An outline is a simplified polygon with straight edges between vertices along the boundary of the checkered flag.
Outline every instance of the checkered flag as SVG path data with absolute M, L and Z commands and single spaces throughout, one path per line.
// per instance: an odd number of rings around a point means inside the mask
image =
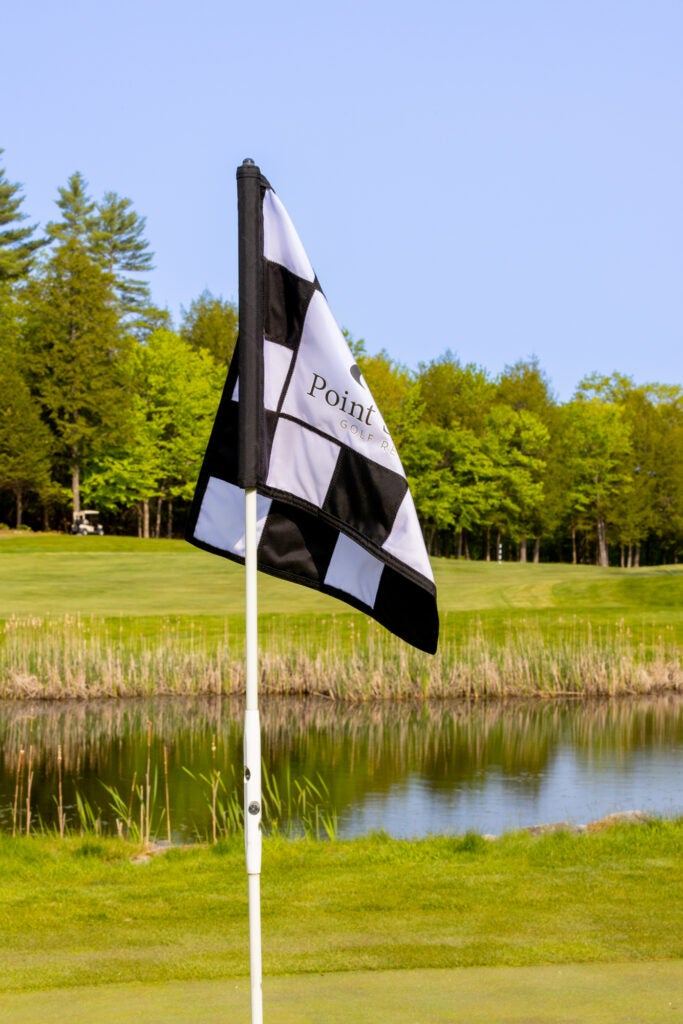
M 240 339 L 230 369 L 197 486 L 187 536 L 194 545 L 244 563 L 245 539 L 244 476 L 240 466 L 240 431 L 244 429 L 240 403 L 249 400 L 258 423 L 255 454 L 257 501 L 258 569 L 319 590 L 360 609 L 412 645 L 434 654 L 438 640 L 438 619 L 434 579 L 413 502 L 397 452 L 368 387 L 329 308 L 301 242 L 279 197 L 261 177 L 258 235 L 262 249 L 256 293 L 262 340 L 253 381 L 240 381 L 243 309 L 240 301 Z

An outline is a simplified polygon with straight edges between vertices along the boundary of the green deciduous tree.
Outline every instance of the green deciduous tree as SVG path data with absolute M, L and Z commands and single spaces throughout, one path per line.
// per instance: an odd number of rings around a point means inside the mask
M 149 417 L 153 420 L 162 450 L 163 484 L 165 497 L 191 499 L 218 405 L 224 380 L 224 372 L 205 351 L 194 351 L 174 332 L 161 330 L 154 334 L 145 348 L 139 351 L 143 356 L 143 370 L 146 383 L 145 393 L 148 400 Z
M 667 560 L 678 562 L 683 554 L 683 391 L 679 388 L 671 390 L 667 398 L 659 403 L 658 408 L 664 442 L 661 446 L 658 461 L 658 485 L 656 495 L 655 520 L 657 533 L 670 556 Z
M 536 415 L 524 409 L 515 410 L 503 404 L 493 406 L 487 417 L 485 449 L 493 468 L 491 487 L 498 500 L 491 503 L 487 526 L 507 535 L 520 546 L 520 559 L 526 561 L 526 537 L 533 533 L 543 502 L 543 476 L 545 468 L 545 456 L 549 435 L 545 426 Z
M 205 350 L 224 368 L 229 364 L 236 344 L 238 329 L 238 311 L 234 304 L 213 295 L 206 289 L 198 298 L 192 301 L 188 310 L 182 310 L 180 333 L 183 340 L 196 350 Z
M 614 522 L 619 500 L 623 500 L 629 480 L 629 472 L 632 449 L 630 431 L 621 408 L 613 403 L 585 397 L 580 392 L 577 398 L 563 407 L 563 430 L 568 489 L 567 502 L 573 530 L 576 525 L 585 527 L 594 526 L 597 542 L 597 563 L 603 567 L 609 564 L 607 533 L 609 524 Z
M 683 433 L 683 393 L 680 388 L 652 384 L 636 386 L 629 382 L 620 399 L 631 438 L 630 476 L 624 501 L 617 518 L 620 539 L 626 550 L 626 565 L 639 565 L 641 546 L 649 538 L 656 538 L 666 547 L 676 547 L 683 510 L 681 485 L 683 481 Z
M 546 423 L 551 410 L 556 404 L 549 379 L 539 365 L 538 359 L 534 356 L 527 360 L 519 360 L 514 364 L 506 367 L 498 380 L 496 390 L 496 400 L 516 411 L 527 411 L 537 416 L 542 422 Z
M 150 508 L 156 506 L 156 534 L 159 535 L 162 502 L 166 501 L 170 516 L 174 501 L 191 499 L 219 401 L 225 372 L 207 352 L 195 350 L 174 332 L 161 328 L 152 334 L 144 345 L 136 345 L 131 361 L 134 395 L 132 421 L 134 431 L 126 446 L 112 447 L 97 459 L 87 486 L 88 497 L 107 508 L 138 505 L 141 512 L 141 532 L 144 537 L 150 535 Z
M 533 514 L 527 518 L 527 524 L 534 541 L 533 557 L 535 562 L 539 561 L 541 537 L 549 535 L 558 524 L 556 498 L 557 493 L 555 447 L 557 419 L 557 404 L 548 378 L 540 367 L 538 360 L 535 356 L 527 360 L 520 360 L 506 367 L 497 382 L 496 401 L 518 413 L 531 413 L 542 423 L 547 433 L 542 452 L 543 466 L 541 478 L 543 501 L 534 503 Z M 520 560 L 525 561 L 527 556 L 527 539 L 523 537 L 519 539 L 520 551 Z
M 368 356 L 363 350 L 357 357 L 359 367 L 374 397 L 393 440 L 401 453 L 403 437 L 420 415 L 416 405 L 417 397 L 413 376 L 408 369 L 392 360 L 385 350 L 374 356 Z
M 483 432 L 487 413 L 494 399 L 495 387 L 484 370 L 473 364 L 462 365 L 453 352 L 447 351 L 442 357 L 427 364 L 420 365 L 417 377 L 417 383 L 426 421 L 447 428 L 457 424 L 479 434 Z
M 613 514 L 614 529 L 622 546 L 622 563 L 639 565 L 641 545 L 648 538 L 658 538 L 669 544 L 675 535 L 671 528 L 675 518 L 676 501 L 671 502 L 671 495 L 676 492 L 677 467 L 681 452 L 676 450 L 676 424 L 679 418 L 683 397 L 682 388 L 655 384 L 637 385 L 628 377 L 614 372 L 609 378 L 594 374 L 583 380 L 579 386 L 580 396 L 614 405 L 620 409 L 629 434 L 630 446 L 625 462 L 626 478 Z

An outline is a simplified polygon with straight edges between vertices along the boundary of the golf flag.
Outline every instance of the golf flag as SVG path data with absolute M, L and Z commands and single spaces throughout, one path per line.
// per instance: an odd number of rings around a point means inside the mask
M 240 261 L 240 275 L 251 274 L 249 308 L 242 309 L 243 285 L 240 281 L 240 334 L 196 488 L 187 537 L 196 546 L 242 563 L 245 558 L 244 487 L 257 489 L 257 569 L 329 594 L 368 614 L 392 632 L 418 648 L 434 654 L 439 639 L 435 583 L 415 509 L 400 459 L 375 401 L 334 318 L 300 240 L 282 202 L 255 166 L 259 178 L 259 200 L 247 214 L 258 222 L 247 226 L 260 247 L 255 259 Z M 256 353 L 242 351 L 246 335 L 242 320 L 258 318 Z

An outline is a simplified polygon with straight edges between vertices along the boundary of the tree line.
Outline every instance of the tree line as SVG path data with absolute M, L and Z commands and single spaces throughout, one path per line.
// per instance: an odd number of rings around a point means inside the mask
M 154 305 L 146 275 L 154 268 L 143 220 L 129 199 L 111 191 L 93 200 L 79 171 L 58 192 L 56 217 L 40 232 L 23 211 L 24 193 L 0 166 L 0 521 L 18 526 L 69 529 L 73 514 L 88 506 L 100 509 L 108 531 L 168 537 L 181 533 L 236 338 L 238 313 L 233 304 L 205 292 L 192 302 L 175 326 L 168 311 Z M 369 355 L 363 342 L 348 337 L 355 357 L 378 402 L 402 459 L 431 554 L 448 557 L 565 561 L 631 565 L 677 562 L 683 546 L 683 388 L 655 383 L 639 385 L 622 375 L 584 377 L 570 402 L 559 402 L 536 358 L 516 362 L 497 377 L 449 352 L 412 370 L 394 361 L 387 352 Z
M 46 528 L 69 528 L 73 515 L 88 506 L 100 509 L 111 532 L 137 532 L 143 536 L 173 534 L 189 503 L 238 328 L 235 306 L 206 292 L 193 301 L 175 330 L 169 312 L 154 305 L 146 278 L 154 260 L 145 233 L 145 223 L 129 199 L 108 191 L 98 202 L 90 196 L 85 178 L 77 171 L 58 192 L 56 217 L 39 237 L 36 225 L 25 225 L 22 190 L 0 168 L 0 520 Z M 181 516 L 174 528 L 174 508 Z

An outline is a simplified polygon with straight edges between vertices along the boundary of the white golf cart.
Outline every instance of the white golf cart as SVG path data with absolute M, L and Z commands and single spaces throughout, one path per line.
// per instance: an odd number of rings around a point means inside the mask
M 104 531 L 102 526 L 97 520 L 99 513 L 97 510 L 86 509 L 74 514 L 71 529 L 72 535 L 104 535 Z

